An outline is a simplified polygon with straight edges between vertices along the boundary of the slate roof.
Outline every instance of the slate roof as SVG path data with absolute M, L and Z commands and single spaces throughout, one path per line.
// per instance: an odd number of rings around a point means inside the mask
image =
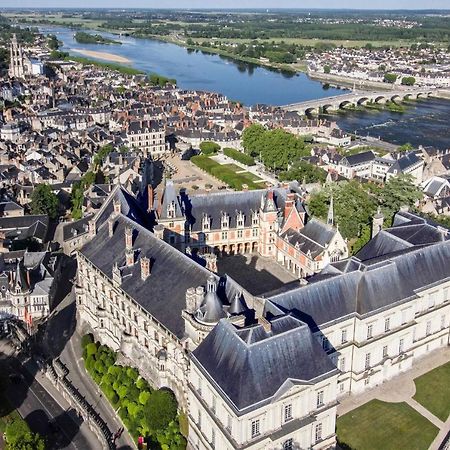
M 244 214 L 244 227 L 250 227 L 253 212 L 258 212 L 264 199 L 263 205 L 266 204 L 266 197 L 269 191 L 265 190 L 254 190 L 252 191 L 230 192 L 224 192 L 194 195 L 193 196 L 183 195 L 180 198 L 180 202 L 185 213 L 187 221 L 194 232 L 202 230 L 202 218 L 205 213 L 211 220 L 211 229 L 220 229 L 222 213 L 228 214 L 230 218 L 230 228 L 237 227 L 237 216 L 240 211 Z M 273 188 L 274 202 L 277 209 L 284 210 L 285 202 L 288 192 L 288 190 L 281 188 Z M 298 198 L 296 204 L 298 211 L 305 211 Z
M 349 166 L 354 166 L 365 163 L 369 162 L 375 159 L 375 154 L 371 151 L 366 151 L 368 152 L 364 152 L 353 155 L 346 156 L 342 159 L 341 163 L 344 159 L 345 160 L 347 161 Z
M 291 245 L 296 246 L 303 253 L 307 255 L 309 251 L 311 255 L 314 258 L 321 254 L 325 248 L 331 241 L 334 237 L 337 231 L 334 227 L 316 219 L 310 219 L 303 229 L 297 231 L 290 229 L 282 234 L 282 238 L 288 241 Z
M 414 247 L 429 245 L 450 239 L 450 230 L 447 236 L 444 232 L 445 228 L 439 226 L 433 221 L 408 212 L 398 212 L 395 217 L 393 227 L 382 230 L 359 251 L 356 256 L 362 260 L 366 260 L 399 251 Z
M 271 400 L 283 386 L 289 383 L 305 384 L 317 378 L 331 376 L 337 373 L 336 368 L 306 324 L 291 315 L 286 315 L 271 319 L 271 331 L 266 331 L 262 325 L 257 324 L 239 329 L 226 320 L 221 320 L 192 354 L 192 360 L 212 382 L 219 386 L 219 392 L 223 392 L 226 400 L 239 415 L 248 412 L 248 408 Z
M 408 300 L 416 296 L 417 291 L 450 278 L 450 267 L 448 263 L 450 256 L 450 241 L 445 241 L 427 247 L 413 248 L 363 261 L 355 257 L 329 265 L 318 276 L 310 278 L 308 285 L 268 298 L 265 311 L 274 315 L 290 311 L 306 322 L 314 329 L 331 322 L 339 321 L 351 315 L 365 316 Z
M 388 171 L 388 173 L 396 173 L 395 171 L 399 172 L 403 172 L 409 168 L 421 162 L 422 160 L 413 152 L 412 152 L 405 155 L 400 158 L 392 165 Z
M 121 214 L 115 218 L 113 237 L 109 237 L 108 224 L 104 223 L 100 226 L 95 237 L 91 241 L 84 245 L 80 252 L 111 280 L 113 267 L 116 262 L 122 273 L 122 283 L 121 288 L 164 326 L 180 339 L 184 336 L 184 321 L 180 315 L 186 304 L 185 297 L 187 288 L 206 285 L 211 272 L 201 266 L 165 242 L 155 237 L 153 233 Z M 235 295 L 242 290 L 230 279 L 225 280 L 221 279 L 219 283 L 218 294 L 223 304 L 229 304 Z M 127 225 L 133 227 L 133 245 L 136 263 L 131 267 L 125 267 L 125 229 Z M 147 256 L 151 262 L 151 274 L 144 282 L 141 278 L 139 258 Z

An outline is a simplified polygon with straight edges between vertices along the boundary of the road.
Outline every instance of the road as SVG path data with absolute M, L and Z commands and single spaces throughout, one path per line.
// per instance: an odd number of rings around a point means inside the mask
M 111 431 L 113 433 L 123 426 L 115 411 L 85 370 L 81 352 L 81 336 L 76 332 L 75 299 L 74 293 L 72 291 L 57 307 L 49 320 L 44 340 L 46 352 L 54 358 L 59 357 L 69 370 L 68 378 L 77 389 L 94 408 L 106 423 Z M 116 443 L 117 448 L 121 450 L 127 450 L 136 448 L 132 439 L 126 429 Z
M 100 444 L 92 433 L 80 422 L 74 410 L 64 409 L 42 385 L 39 380 L 45 376 L 40 373 L 34 363 L 22 364 L 15 354 L 14 350 L 7 342 L 3 341 L 0 344 L 0 371 L 7 376 L 14 375 L 16 382 L 9 382 L 8 387 L 5 394 L 12 407 L 17 409 L 22 417 L 26 420 L 32 430 L 39 433 L 46 438 L 48 450 L 64 449 L 71 450 L 81 450 L 98 448 Z M 51 421 L 54 425 L 50 426 Z

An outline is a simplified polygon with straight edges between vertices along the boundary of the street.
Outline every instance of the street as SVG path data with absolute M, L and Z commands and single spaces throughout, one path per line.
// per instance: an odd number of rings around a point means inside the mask
M 14 382 L 9 381 L 5 394 L 12 407 L 18 410 L 20 414 L 27 422 L 32 430 L 39 433 L 46 438 L 48 450 L 64 449 L 77 450 L 98 448 L 99 443 L 91 432 L 80 422 L 75 411 L 69 409 L 65 410 L 39 382 L 44 376 L 37 370 L 37 366 L 31 362 L 25 365 L 21 363 L 12 347 L 5 341 L 0 341 L 0 371 L 9 379 L 11 374 L 14 378 Z

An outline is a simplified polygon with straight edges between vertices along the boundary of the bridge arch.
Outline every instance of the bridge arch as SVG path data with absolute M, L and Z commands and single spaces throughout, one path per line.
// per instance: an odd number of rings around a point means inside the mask
M 365 105 L 368 101 L 369 103 L 369 98 L 367 97 L 363 97 L 357 100 L 357 105 L 360 106 Z
M 336 106 L 332 104 L 324 104 L 322 107 L 323 114 L 324 113 L 326 113 L 337 110 L 336 109 Z
M 374 101 L 376 102 L 374 103 L 378 103 L 381 104 L 386 102 L 386 100 L 385 96 L 381 95 L 380 95 L 376 97 L 375 97 Z
M 345 106 L 351 105 L 355 106 L 355 103 L 353 101 L 347 100 L 342 101 L 339 105 L 340 110 L 341 109 L 345 109 L 347 107 Z
M 305 110 L 305 114 L 306 116 L 317 115 L 319 114 L 319 109 L 316 107 L 310 107 Z
M 397 102 L 402 100 L 402 97 L 400 95 L 396 94 L 394 94 L 390 99 L 392 102 L 397 103 Z

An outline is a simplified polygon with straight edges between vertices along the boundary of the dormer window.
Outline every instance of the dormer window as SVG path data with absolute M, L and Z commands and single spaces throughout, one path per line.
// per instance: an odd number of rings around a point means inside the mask
M 258 213 L 256 212 L 254 212 L 252 218 L 252 224 L 253 226 L 257 226 L 258 224 Z
M 242 228 L 244 227 L 245 217 L 243 213 L 241 212 L 239 212 L 237 216 L 237 226 L 238 228 Z
M 175 202 L 173 201 L 168 205 L 167 210 L 167 214 L 168 218 L 172 219 L 175 218 Z
M 203 216 L 202 225 L 203 231 L 209 231 L 210 229 L 210 217 L 209 219 L 208 215 L 204 214 Z
M 221 224 L 222 229 L 228 229 L 229 227 L 229 217 L 227 213 L 222 213 Z

